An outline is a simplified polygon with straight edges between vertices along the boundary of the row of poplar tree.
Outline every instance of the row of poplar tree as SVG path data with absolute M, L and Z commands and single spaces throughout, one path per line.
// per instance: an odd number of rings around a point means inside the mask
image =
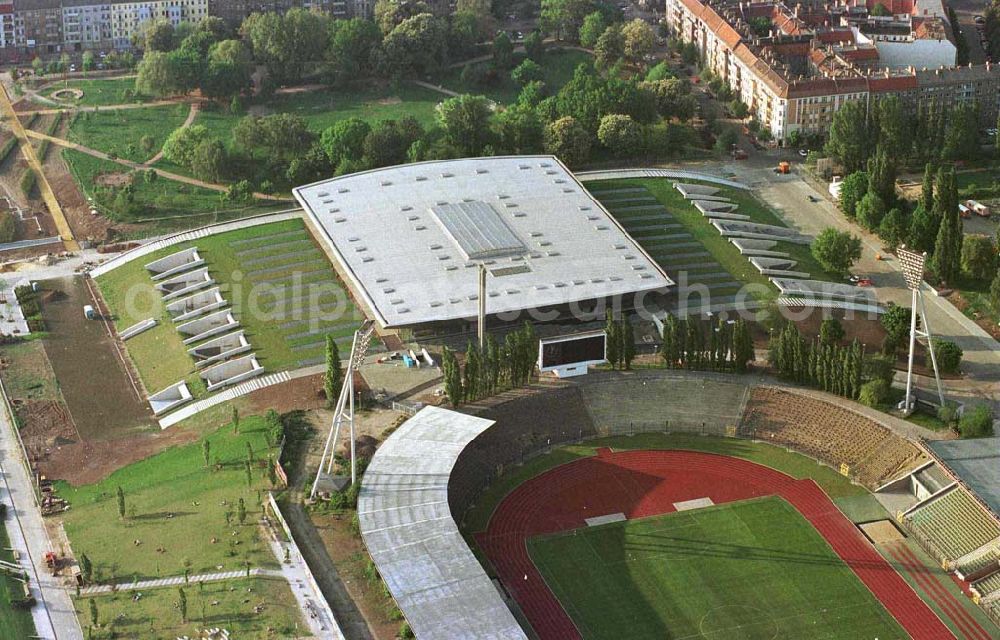
M 501 345 L 491 333 L 486 336 L 482 350 L 475 342 L 470 340 L 467 346 L 464 363 L 459 363 L 454 352 L 445 347 L 442 357 L 442 365 L 445 392 L 451 405 L 456 407 L 465 402 L 492 395 L 503 389 L 523 386 L 529 382 L 534 369 L 538 351 L 538 339 L 531 324 L 526 322 L 520 329 L 509 332 Z
M 668 368 L 745 372 L 754 358 L 754 349 L 749 324 L 741 317 L 731 322 L 720 317 L 716 320 L 696 318 L 677 318 L 668 314 L 664 320 L 661 354 Z
M 853 399 L 858 399 L 862 394 L 862 388 L 869 381 L 882 377 L 871 359 L 866 357 L 863 346 L 856 340 L 846 346 L 805 338 L 794 325 L 789 324 L 772 336 L 769 347 L 771 363 L 781 378 Z
M 633 327 L 630 321 L 626 319 L 616 319 L 610 309 L 606 313 L 605 331 L 606 335 L 606 358 L 613 368 L 617 367 L 629 370 L 636 353 Z

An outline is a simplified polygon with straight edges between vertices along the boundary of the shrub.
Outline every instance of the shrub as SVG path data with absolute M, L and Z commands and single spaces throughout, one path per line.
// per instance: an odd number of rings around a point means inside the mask
M 937 416 L 940 421 L 947 425 L 954 425 L 957 420 L 957 406 L 952 402 L 948 402 L 943 406 L 939 407 L 937 411 Z
M 993 416 L 992 409 L 988 406 L 984 404 L 964 411 L 963 415 L 959 421 L 959 432 L 963 438 L 987 437 L 993 435 Z
M 952 374 L 958 372 L 964 354 L 962 349 L 956 344 L 950 341 L 935 339 L 933 345 L 936 358 L 939 369 L 942 373 Z M 932 367 L 932 363 L 929 350 L 926 357 L 926 365 L 928 368 Z
M 832 317 L 823 320 L 820 329 L 820 339 L 823 344 L 837 344 L 843 340 L 846 335 L 842 325 L 838 319 Z
M 859 402 L 869 407 L 876 408 L 882 405 L 888 398 L 890 387 L 889 383 L 883 379 L 874 379 L 862 385 L 859 394 Z
M 411 639 L 415 637 L 413 632 L 408 623 L 404 621 L 400 624 L 398 632 L 396 637 L 403 639 Z
M 29 168 L 25 172 L 22 177 L 20 183 L 20 187 L 23 193 L 27 197 L 29 197 L 33 191 L 36 183 L 36 176 L 33 170 Z
M 16 228 L 15 227 L 15 220 L 13 214 L 6 212 L 0 212 L 0 243 L 6 243 L 14 240 Z

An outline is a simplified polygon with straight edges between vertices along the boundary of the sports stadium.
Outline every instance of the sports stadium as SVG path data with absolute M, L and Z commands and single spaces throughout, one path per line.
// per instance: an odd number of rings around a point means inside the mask
M 365 548 L 416 638 L 660 639 L 895 638 L 984 640 L 1000 636 L 1000 456 L 986 454 L 981 442 L 925 442 L 913 424 L 829 394 L 787 386 L 767 377 L 651 368 L 624 372 L 599 368 L 575 378 L 551 377 L 452 409 L 422 407 L 386 438 L 362 474 L 357 517 Z M 385 345 L 396 339 L 465 343 L 483 315 L 496 333 L 531 316 L 541 335 L 592 335 L 609 299 L 628 312 L 675 313 L 682 277 L 711 295 L 698 315 L 739 306 L 742 284 L 771 277 L 778 291 L 817 289 L 784 250 L 809 240 L 744 206 L 743 186 L 718 177 L 667 170 L 614 171 L 575 176 L 553 156 L 530 156 L 429 162 L 344 176 L 294 189 L 301 210 L 152 243 L 94 273 L 109 308 L 133 280 L 176 298 L 161 318 L 121 317 L 118 332 L 142 331 L 124 342 L 146 388 L 165 390 L 149 396 L 165 428 L 228 399 L 314 370 L 324 337 L 333 331 L 346 348 L 361 319 L 373 320 Z M 356 315 L 310 323 L 326 302 L 292 299 L 308 317 L 272 327 L 209 287 L 227 282 L 227 265 L 237 265 L 263 284 L 281 283 L 307 267 L 309 278 L 341 284 Z M 870 308 L 857 288 L 820 282 L 838 308 Z M 738 265 L 696 235 L 696 225 L 731 241 Z M 185 357 L 160 364 L 173 350 Z

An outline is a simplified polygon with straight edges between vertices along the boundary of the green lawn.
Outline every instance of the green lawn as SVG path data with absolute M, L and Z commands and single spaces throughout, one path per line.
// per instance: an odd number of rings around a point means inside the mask
M 794 638 L 877 638 L 884 640 L 908 638 L 905 632 L 813 527 L 791 505 L 779 498 L 771 497 L 601 526 L 584 528 L 529 540 L 528 552 L 586 640 L 629 638 L 633 639 L 704 638 L 711 640 Z
M 136 162 L 144 162 L 157 153 L 171 132 L 182 124 L 188 115 L 190 107 L 186 104 L 135 109 L 127 109 L 79 113 L 70 128 L 68 138 L 73 142 Z M 149 137 L 149 149 L 142 149 L 141 139 Z
M 159 178 L 151 182 L 140 179 L 132 180 L 135 201 L 142 209 L 140 214 L 133 219 L 121 220 L 125 222 L 146 222 L 155 221 L 146 231 L 153 234 L 198 226 L 282 208 L 281 203 L 267 203 L 260 201 L 254 205 L 238 207 L 223 201 L 221 192 L 182 183 L 165 178 Z M 130 169 L 116 163 L 100 159 L 72 149 L 64 149 L 62 153 L 71 173 L 84 194 L 95 199 L 100 208 L 105 197 L 111 198 L 108 189 L 100 187 L 96 181 L 101 175 L 127 173 Z
M 182 575 L 187 561 L 193 573 L 240 570 L 248 560 L 252 567 L 275 568 L 278 564 L 256 525 L 261 513 L 257 495 L 270 487 L 263 462 L 277 450 L 268 446 L 264 419 L 257 417 L 243 417 L 238 435 L 227 425 L 204 437 L 210 444 L 211 465 L 222 465 L 220 470 L 205 468 L 202 441 L 172 448 L 118 470 L 99 483 L 75 487 L 60 482 L 59 492 L 73 507 L 63 515 L 65 530 L 76 558 L 85 553 L 93 563 L 97 582 L 127 582 L 132 580 Z M 247 442 L 253 448 L 252 484 L 248 487 L 244 464 L 248 454 Z M 125 494 L 126 520 L 119 518 L 116 495 L 119 486 Z M 238 524 L 238 499 L 244 499 L 247 513 L 246 524 Z M 226 523 L 226 512 L 231 514 L 231 525 Z
M 0 577 L 0 638 L 28 638 L 34 636 L 35 629 L 30 611 L 25 609 L 14 609 L 11 604 L 13 600 L 19 600 L 23 594 L 23 589 L 19 580 L 3 573 Z M 8 535 L 4 525 L 0 522 L 0 560 L 13 563 L 14 559 Z
M 295 599 L 287 583 L 279 578 L 255 578 L 201 584 L 190 584 L 184 587 L 187 604 L 188 623 L 182 623 L 178 608 L 179 594 L 176 587 L 145 590 L 138 601 L 133 601 L 134 592 L 126 591 L 100 596 L 77 598 L 74 603 L 83 628 L 90 627 L 90 600 L 97 602 L 99 628 L 90 636 L 95 640 L 111 639 L 174 640 L 180 636 L 197 637 L 202 629 L 217 627 L 225 628 L 236 638 L 290 638 L 311 637 L 308 626 L 303 620 Z M 255 613 L 254 607 L 262 607 Z
M 150 96 L 135 93 L 135 78 L 95 78 L 93 79 L 78 79 L 57 82 L 42 92 L 43 96 L 53 99 L 52 94 L 64 88 L 81 89 L 84 93 L 83 97 L 78 100 L 66 98 L 55 101 L 68 106 L 102 106 L 148 102 L 154 99 Z
M 960 196 L 964 199 L 987 199 L 1000 197 L 1000 170 L 995 167 L 971 171 L 961 171 L 956 173 L 956 181 Z
M 515 101 L 522 88 L 511 79 L 510 72 L 498 73 L 497 80 L 493 85 L 484 86 L 462 82 L 463 67 L 447 68 L 436 82 L 446 88 L 461 93 L 468 93 L 476 95 L 484 95 L 501 104 L 509 104 Z M 539 62 L 543 72 L 543 81 L 549 94 L 554 94 L 571 79 L 577 66 L 582 63 L 591 64 L 594 56 L 585 52 L 574 50 L 551 49 L 544 53 Z M 515 55 L 516 64 L 521 62 L 526 57 L 523 53 Z M 489 66 L 489 62 L 477 64 Z
M 187 351 L 193 345 L 184 345 L 144 265 L 166 255 L 196 246 L 246 334 L 262 366 L 271 371 L 300 367 L 322 362 L 325 334 L 334 335 L 342 349 L 348 349 L 351 337 L 361 320 L 325 255 L 315 244 L 301 220 L 290 220 L 202 238 L 196 241 L 172 246 L 126 264 L 98 278 L 97 283 L 120 331 L 150 316 L 160 321 L 157 326 L 129 340 L 126 347 L 147 389 L 153 393 L 185 378 L 195 395 L 204 395 L 205 388 Z
M 554 449 L 551 453 L 533 458 L 522 465 L 511 469 L 489 486 L 463 518 L 463 529 L 468 532 L 477 532 L 485 530 L 489 518 L 498 504 L 517 486 L 549 469 L 585 457 L 596 455 L 597 449 L 607 447 L 617 450 L 676 449 L 716 453 L 748 460 L 774 469 L 798 479 L 811 478 L 833 499 L 870 495 L 864 488 L 851 483 L 849 479 L 803 455 L 765 443 L 739 439 L 680 434 L 643 434 L 625 437 L 598 438 L 579 445 L 572 445 Z

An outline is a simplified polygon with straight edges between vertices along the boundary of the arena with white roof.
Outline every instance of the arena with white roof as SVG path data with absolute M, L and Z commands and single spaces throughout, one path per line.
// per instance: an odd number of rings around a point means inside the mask
M 478 310 L 479 264 L 487 268 L 487 313 L 491 315 L 534 309 L 563 310 L 592 301 L 620 298 L 624 307 L 639 306 L 647 293 L 664 291 L 674 283 L 558 159 L 552 156 L 517 156 L 424 162 L 358 173 L 299 187 L 292 191 L 366 310 L 384 329 L 476 318 Z

